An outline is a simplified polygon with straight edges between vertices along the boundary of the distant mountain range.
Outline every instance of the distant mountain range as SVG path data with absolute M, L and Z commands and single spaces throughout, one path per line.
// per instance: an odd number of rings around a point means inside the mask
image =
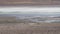
M 11 15 L 22 16 L 60 16 L 60 12 L 47 12 L 49 13 L 45 12 L 36 12 L 38 13 L 34 12 L 0 12 L 0 15 Z
M 12 20 L 15 24 L 15 21 L 22 23 L 30 23 L 28 22 L 33 23 L 39 23 L 37 22 L 41 23 L 45 23 L 46 22 L 47 23 L 56 22 L 60 23 L 60 14 L 53 14 L 41 13 L 42 14 L 38 13 L 40 14 L 37 13 L 33 14 L 35 13 L 31 14 L 32 13 L 28 14 L 24 13 L 26 14 L 22 13 L 20 14 L 16 13 L 18 14 L 13 14 L 9 13 L 11 14 L 0 14 L 0 20 L 7 20 L 9 21 L 11 18 Z M 13 18 L 14 18 L 14 19 L 13 20 Z M 2 21 L 2 22 L 3 22 L 4 21 Z

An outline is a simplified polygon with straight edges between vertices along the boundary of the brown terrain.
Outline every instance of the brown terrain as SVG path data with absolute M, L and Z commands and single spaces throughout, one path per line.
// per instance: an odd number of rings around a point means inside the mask
M 32 22 L 28 23 L 19 23 L 16 21 L 16 17 L 0 17 L 0 34 L 60 34 L 60 23 L 30 23 Z M 21 22 L 21 21 L 20 20 L 20 22 Z M 7 22 L 8 22 L 8 23 L 7 24 Z M 14 23 L 15 22 L 17 23 Z
M 0 5 L 60 5 L 60 0 L 0 0 Z
M 26 24 L 22 23 L 16 23 L 12 24 L 14 23 L 11 23 L 7 24 L 0 24 L 0 34 L 60 34 L 60 23 L 38 23 L 40 24 L 36 23 L 24 23 Z
M 0 23 L 5 23 L 9 22 L 7 23 L 12 22 L 16 22 L 16 17 L 13 16 L 12 18 L 12 16 L 8 17 L 10 16 L 5 17 L 7 16 L 3 17 L 0 16 Z

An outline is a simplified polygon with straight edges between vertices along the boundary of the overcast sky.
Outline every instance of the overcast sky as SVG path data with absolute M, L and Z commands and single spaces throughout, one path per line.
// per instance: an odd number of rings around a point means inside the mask
M 24 12 L 60 12 L 60 7 L 0 7 L 0 11 L 5 12 L 11 12 L 15 11 Z

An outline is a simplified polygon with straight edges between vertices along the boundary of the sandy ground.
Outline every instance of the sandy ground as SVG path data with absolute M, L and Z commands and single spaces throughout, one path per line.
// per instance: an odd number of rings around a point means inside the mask
M 27 24 L 21 23 L 10 23 L 8 24 L 0 24 L 0 34 L 60 34 L 60 23 L 37 23 L 39 24 L 35 23 L 25 23 Z

